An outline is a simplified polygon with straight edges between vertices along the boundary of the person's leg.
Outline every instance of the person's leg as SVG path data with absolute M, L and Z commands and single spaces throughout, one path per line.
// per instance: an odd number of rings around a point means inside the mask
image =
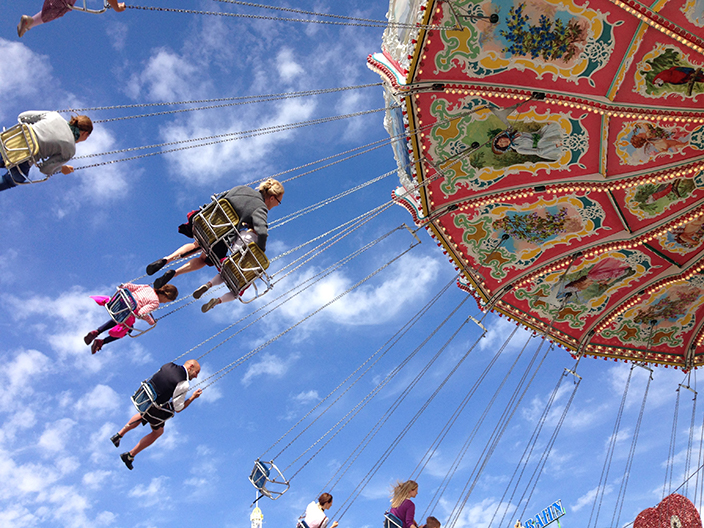
M 132 416 L 128 422 L 118 433 L 119 437 L 124 437 L 125 434 L 139 426 L 141 424 L 142 418 L 140 413 L 136 413 L 136 414 Z
M 17 184 L 11 176 L 9 172 L 7 172 L 2 176 L 2 180 L 0 182 L 0 191 L 8 190 L 17 186 Z
M 174 277 L 187 273 L 199 270 L 206 266 L 205 258 L 206 259 L 204 252 L 199 257 L 191 259 L 185 264 L 178 268 L 175 272 Z
M 102 325 L 97 329 L 98 335 L 112 328 L 118 324 L 112 319 Z
M 139 453 L 151 445 L 162 435 L 164 431 L 164 427 L 163 426 L 157 429 L 153 429 L 149 434 L 145 435 L 129 453 L 133 458 Z
M 177 250 L 168 256 L 164 257 L 167 262 L 170 262 L 178 258 L 182 258 L 186 256 L 196 250 L 199 249 L 199 245 L 196 243 L 189 243 L 183 245 Z

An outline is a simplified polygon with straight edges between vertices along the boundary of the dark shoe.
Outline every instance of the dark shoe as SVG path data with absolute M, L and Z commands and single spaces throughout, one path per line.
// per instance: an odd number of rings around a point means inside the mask
M 193 293 L 194 300 L 195 299 L 199 299 L 209 290 L 209 286 L 206 284 L 201 286 Z
M 21 20 L 17 27 L 17 32 L 20 39 L 26 32 L 26 31 L 30 29 L 33 21 L 32 17 L 27 15 L 22 15 Z
M 121 460 L 122 460 L 129 470 L 133 470 L 133 464 L 134 458 L 129 452 L 125 452 L 120 455 Z
M 175 270 L 168 270 L 165 274 L 158 278 L 154 282 L 154 289 L 158 289 L 161 288 L 169 282 L 175 275 Z
M 211 299 L 205 304 L 201 307 L 201 311 L 204 313 L 208 312 L 210 310 L 220 303 L 220 299 L 218 298 L 213 298 L 215 299 Z
M 159 270 L 163 268 L 164 265 L 166 265 L 167 261 L 164 257 L 148 265 L 146 269 L 147 275 L 152 275 L 159 271 Z
M 84 341 L 86 345 L 90 345 L 93 341 L 99 334 L 100 333 L 96 330 L 90 332 L 84 337 Z
M 117 449 L 118 446 L 119 447 L 122 436 L 118 433 L 117 433 L 110 438 L 110 439 Z
M 93 355 L 94 354 L 102 349 L 103 344 L 103 340 L 101 339 L 95 339 L 91 347 L 91 351 Z

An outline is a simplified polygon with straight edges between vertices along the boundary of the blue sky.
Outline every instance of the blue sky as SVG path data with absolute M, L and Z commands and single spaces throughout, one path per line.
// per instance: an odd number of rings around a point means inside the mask
M 87 169 L 0 194 L 3 223 L 0 257 L 0 345 L 4 366 L 0 373 L 0 525 L 6 527 L 248 527 L 254 491 L 247 478 L 253 464 L 272 444 L 389 339 L 453 278 L 453 268 L 425 231 L 418 232 L 423 243 L 314 317 L 298 322 L 409 248 L 415 239 L 403 228 L 226 342 L 246 322 L 195 346 L 366 244 L 412 220 L 403 209 L 395 205 L 281 281 L 260 303 L 224 305 L 203 316 L 196 302 L 168 316 L 145 336 L 113 343 L 93 357 L 81 338 L 107 317 L 87 296 L 111 293 L 118 284 L 143 275 L 145 265 L 188 241 L 176 231 L 188 211 L 208 201 L 210 194 L 244 184 L 387 137 L 381 112 L 363 117 Z M 21 14 L 35 14 L 41 1 L 3 2 L 0 49 L 0 118 L 6 127 L 24 110 L 60 109 L 230 97 L 358 85 L 380 81 L 365 65 L 366 56 L 381 49 L 381 29 L 130 11 L 94 16 L 75 12 L 17 38 L 15 27 Z M 489 330 L 379 468 L 379 458 L 481 335 L 475 323 L 461 326 L 467 315 L 482 316 L 472 298 L 450 317 L 466 294 L 452 285 L 390 351 L 275 461 L 293 477 L 290 490 L 276 502 L 261 501 L 266 526 L 290 526 L 431 358 L 460 330 L 333 489 L 333 519 L 345 510 L 339 526 L 379 526 L 393 482 L 410 478 L 436 436 L 515 326 L 491 314 L 483 322 Z M 628 373 L 627 365 L 589 359 L 578 365 L 583 380 L 523 519 L 561 498 L 567 511 L 562 526 L 587 527 L 607 448 Z M 383 108 L 382 90 L 375 87 L 327 95 L 98 124 L 91 138 L 79 146 L 77 156 Z M 518 360 L 433 514 L 446 523 L 488 440 L 539 341 L 534 338 L 519 356 L 529 334 L 519 329 L 419 477 L 418 520 L 514 361 Z M 287 330 L 282 336 L 211 386 L 193 406 L 170 422 L 159 442 L 137 457 L 134 472 L 125 469 L 108 438 L 132 416 L 131 393 L 166 361 L 203 355 L 201 380 Z M 562 369 L 575 363 L 565 351 L 551 350 L 469 497 L 455 526 L 487 527 Z M 684 375 L 678 371 L 655 369 L 620 525 L 660 501 L 668 462 L 675 392 Z M 391 147 L 387 146 L 287 183 L 283 205 L 271 211 L 271 222 L 395 169 Z M 393 175 L 270 231 L 268 252 L 270 259 L 388 201 L 399 180 Z M 635 369 L 597 526 L 610 526 L 647 377 L 645 369 Z M 312 451 L 296 459 L 401 364 L 449 316 L 449 320 L 387 385 L 307 464 Z M 382 20 L 387 3 L 352 0 L 344 3 L 290 2 L 288 6 Z M 692 408 L 689 392 L 682 398 L 673 458 L 673 490 L 682 482 Z M 573 387 L 566 378 L 534 451 L 541 454 Z M 157 5 L 275 15 L 214 2 L 160 1 Z M 173 281 L 186 296 L 213 275 L 205 270 Z M 159 111 L 161 107 L 86 112 L 95 120 Z M 366 474 L 378 469 L 349 508 L 341 508 Z M 274 275 L 301 255 L 300 250 L 271 264 Z M 701 415 L 698 411 L 692 467 L 697 465 Z M 128 155 L 73 160 L 76 167 Z M 146 430 L 140 427 L 123 440 L 129 449 Z M 502 526 L 514 524 L 512 512 Z

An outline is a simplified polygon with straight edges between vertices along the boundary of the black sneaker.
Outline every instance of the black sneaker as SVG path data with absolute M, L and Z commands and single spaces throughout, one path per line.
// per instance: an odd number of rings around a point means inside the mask
M 120 455 L 121 460 L 122 460 L 129 470 L 133 470 L 133 464 L 134 458 L 129 452 L 125 452 Z
M 152 275 L 159 271 L 167 262 L 166 258 L 162 258 L 148 265 L 146 269 L 147 275 Z
M 165 274 L 158 278 L 154 282 L 154 289 L 159 289 L 166 285 L 175 275 L 175 270 L 168 270 Z
M 118 433 L 117 433 L 110 438 L 110 439 L 117 449 L 118 446 L 119 447 L 122 436 Z

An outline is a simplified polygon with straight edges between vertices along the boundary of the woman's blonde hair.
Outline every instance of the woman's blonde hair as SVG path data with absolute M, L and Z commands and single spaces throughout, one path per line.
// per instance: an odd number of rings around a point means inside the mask
M 396 485 L 392 487 L 391 507 L 396 508 L 400 506 L 405 500 L 409 498 L 410 493 L 418 488 L 418 485 L 415 481 L 410 480 L 403 482 L 397 481 Z
M 260 184 L 258 188 L 259 192 L 262 194 L 265 199 L 268 196 L 276 196 L 278 197 L 284 195 L 284 188 L 282 184 L 278 181 L 274 179 L 270 178 Z

